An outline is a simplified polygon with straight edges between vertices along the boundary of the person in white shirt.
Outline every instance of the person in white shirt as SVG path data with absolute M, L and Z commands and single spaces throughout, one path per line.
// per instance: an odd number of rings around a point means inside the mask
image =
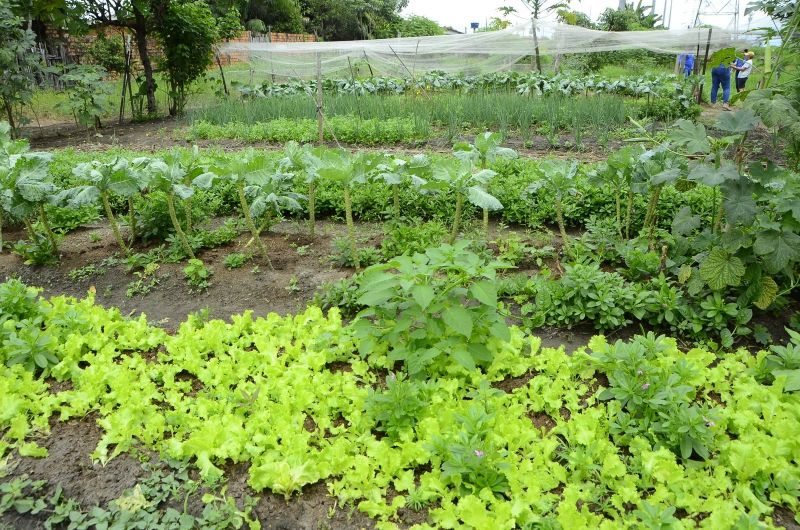
M 744 60 L 740 67 L 735 64 L 731 65 L 733 69 L 737 71 L 736 78 L 736 89 L 738 93 L 744 90 L 747 80 L 752 72 L 753 66 L 753 62 L 754 52 L 746 52 Z

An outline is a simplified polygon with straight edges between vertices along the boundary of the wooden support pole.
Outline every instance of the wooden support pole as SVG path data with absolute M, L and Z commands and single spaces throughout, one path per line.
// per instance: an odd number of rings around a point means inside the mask
M 702 101 L 702 96 L 704 88 L 704 84 L 707 66 L 708 59 L 710 48 L 710 44 L 712 33 L 712 28 L 708 28 L 708 33 L 707 42 L 706 46 L 702 69 L 702 73 L 703 77 L 700 83 L 697 95 L 697 102 L 699 105 Z M 695 63 L 698 63 L 700 45 L 698 42 L 698 55 L 696 58 Z
M 317 87 L 316 88 L 316 103 L 318 126 L 318 141 L 319 145 L 323 145 L 324 141 L 324 128 L 323 105 L 323 91 L 322 78 L 321 59 L 321 55 L 317 52 L 316 61 Z

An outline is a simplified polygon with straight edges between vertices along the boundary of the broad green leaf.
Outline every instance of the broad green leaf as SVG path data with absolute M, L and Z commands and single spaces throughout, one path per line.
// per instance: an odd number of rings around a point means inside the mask
M 502 209 L 504 207 L 497 198 L 477 186 L 472 186 L 468 188 L 468 194 L 467 194 L 469 202 L 481 208 L 493 211 Z
M 772 373 L 775 378 L 786 378 L 784 385 L 784 390 L 788 392 L 792 392 L 800 390 L 800 369 L 795 369 L 791 370 L 774 370 Z
M 736 179 L 738 180 L 724 182 L 721 186 L 724 197 L 723 204 L 727 221 L 734 225 L 738 224 L 751 225 L 759 210 L 753 195 L 755 191 L 753 184 L 745 179 Z
M 669 137 L 679 145 L 684 147 L 689 154 L 708 153 L 711 147 L 707 137 L 707 133 L 704 125 L 700 124 L 696 124 L 688 120 L 682 119 L 676 122 L 675 127 L 669 133 Z
M 721 65 L 727 66 L 734 62 L 736 58 L 735 47 L 727 47 L 716 51 L 709 56 L 707 63 L 707 65 L 711 68 Z
M 468 338 L 472 335 L 473 323 L 473 318 L 468 310 L 460 306 L 450 306 L 442 312 L 442 318 L 445 324 L 452 330 Z
M 744 133 L 752 130 L 760 124 L 760 120 L 753 110 L 749 108 L 744 108 L 735 112 L 723 112 L 719 114 L 716 122 L 715 127 L 720 130 L 732 133 Z
M 416 285 L 412 288 L 411 293 L 414 300 L 423 310 L 427 308 L 435 296 L 433 288 L 429 285 L 422 284 L 420 285 Z
M 738 180 L 740 177 L 738 170 L 734 164 L 728 162 L 722 164 L 720 168 L 716 168 L 712 165 L 703 163 L 698 163 L 692 167 L 687 178 L 688 180 L 702 183 L 709 186 L 717 186 L 728 180 Z
M 712 290 L 719 290 L 729 286 L 738 286 L 745 273 L 745 268 L 742 262 L 738 257 L 732 256 L 721 247 L 715 247 L 700 265 L 700 276 L 708 285 Z
M 768 308 L 776 299 L 778 291 L 778 286 L 774 279 L 768 276 L 762 276 L 760 283 L 760 288 L 759 293 L 753 303 L 759 309 L 764 310 Z
M 395 288 L 384 288 L 386 289 L 374 290 L 370 290 L 359 297 L 358 302 L 359 304 L 369 306 L 378 306 L 386 303 L 395 295 Z
M 190 187 L 182 184 L 175 184 L 172 188 L 175 194 L 182 199 L 185 200 L 189 198 L 194 194 L 194 190 Z
M 683 206 L 677 213 L 672 222 L 671 231 L 674 236 L 685 236 L 691 234 L 692 232 L 700 227 L 701 221 L 700 216 L 692 215 L 692 211 L 690 206 Z
M 451 353 L 452 357 L 456 360 L 456 362 L 468 370 L 473 370 L 476 368 L 475 361 L 472 356 L 472 355 L 467 349 L 462 346 L 459 346 L 452 349 Z
M 492 307 L 496 307 L 497 303 L 497 289 L 494 283 L 487 281 L 483 281 L 473 284 L 468 291 L 472 294 L 472 296 L 483 304 Z
M 678 282 L 681 284 L 685 284 L 689 280 L 692 275 L 693 269 L 690 265 L 684 264 L 680 269 L 678 275 Z
M 215 179 L 218 178 L 217 174 L 213 172 L 206 172 L 199 175 L 192 180 L 192 185 L 203 189 L 207 189 L 211 187 Z
M 763 257 L 765 266 L 769 272 L 774 273 L 783 269 L 791 263 L 800 260 L 800 235 L 790 231 L 767 230 L 759 233 L 756 237 L 753 247 L 754 252 Z

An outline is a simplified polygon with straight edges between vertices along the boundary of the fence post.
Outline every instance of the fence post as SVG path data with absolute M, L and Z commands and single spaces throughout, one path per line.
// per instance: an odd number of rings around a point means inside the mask
M 321 59 L 321 54 L 318 52 L 316 56 L 316 74 L 317 78 L 316 97 L 316 101 L 318 125 L 318 141 L 319 145 L 323 145 L 324 141 L 323 95 Z

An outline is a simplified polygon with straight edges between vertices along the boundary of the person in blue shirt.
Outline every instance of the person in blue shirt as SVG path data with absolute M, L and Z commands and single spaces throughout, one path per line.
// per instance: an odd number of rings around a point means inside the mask
M 724 110 L 730 110 L 729 106 L 730 92 L 730 86 L 731 72 L 730 67 L 725 64 L 721 63 L 711 70 L 712 85 L 710 97 L 712 105 L 716 105 L 718 91 L 721 86 L 723 93 L 722 97 Z
M 694 68 L 695 58 L 694 54 L 689 54 L 685 56 L 684 69 L 684 76 L 689 77 L 692 73 Z

